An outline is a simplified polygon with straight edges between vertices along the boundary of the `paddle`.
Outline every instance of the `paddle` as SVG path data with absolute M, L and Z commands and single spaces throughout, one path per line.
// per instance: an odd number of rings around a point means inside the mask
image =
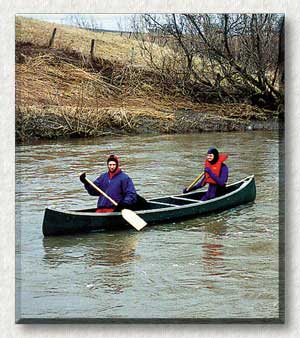
M 147 223 L 133 211 L 128 209 L 122 209 L 121 212 L 123 218 L 138 231 L 142 229 Z M 86 178 L 86 181 L 97 191 L 109 200 L 113 205 L 117 206 L 117 202 L 115 201 L 103 191 L 93 183 L 93 182 Z
M 188 186 L 186 190 L 187 192 L 197 183 L 198 183 L 199 180 L 203 177 L 204 173 L 203 171 L 192 183 Z

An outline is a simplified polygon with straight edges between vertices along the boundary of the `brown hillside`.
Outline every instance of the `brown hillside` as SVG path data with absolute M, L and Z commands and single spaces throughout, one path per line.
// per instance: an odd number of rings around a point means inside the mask
M 37 137 L 48 137 L 64 135 L 101 135 L 108 130 L 125 130 L 129 132 L 154 128 L 164 132 L 179 131 L 175 123 L 177 111 L 188 111 L 193 115 L 218 114 L 218 119 L 227 118 L 250 119 L 254 117 L 265 119 L 266 115 L 247 105 L 232 105 L 196 104 L 179 92 L 173 83 L 167 85 L 161 80 L 160 75 L 148 69 L 145 62 L 138 53 L 138 43 L 134 39 L 110 33 L 96 33 L 81 29 L 48 23 L 17 17 L 16 22 L 16 74 L 17 138 L 25 138 L 27 134 Z M 47 47 L 54 27 L 58 28 L 53 47 Z M 96 46 L 94 57 L 90 57 L 90 40 L 95 38 Z M 130 52 L 134 48 L 135 52 L 135 60 L 130 59 Z

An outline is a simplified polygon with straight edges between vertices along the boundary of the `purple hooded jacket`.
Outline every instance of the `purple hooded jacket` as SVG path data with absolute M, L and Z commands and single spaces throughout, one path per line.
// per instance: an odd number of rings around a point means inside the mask
M 121 202 L 130 205 L 137 203 L 137 194 L 133 183 L 131 179 L 127 174 L 121 170 L 113 176 L 111 180 L 109 177 L 109 173 L 107 172 L 99 176 L 93 183 L 106 193 L 111 198 L 118 203 Z M 95 196 L 99 196 L 97 208 L 111 208 L 115 207 L 107 198 L 102 195 L 92 187 L 88 184 L 84 184 L 85 188 L 90 195 Z

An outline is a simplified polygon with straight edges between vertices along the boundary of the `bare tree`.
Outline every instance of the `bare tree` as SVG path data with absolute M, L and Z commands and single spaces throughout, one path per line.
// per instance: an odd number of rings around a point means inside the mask
M 283 62 L 279 55 L 284 50 L 279 42 L 283 27 L 281 15 L 273 14 L 181 14 L 158 15 L 141 15 L 140 21 L 135 26 L 136 35 L 141 43 L 142 50 L 150 65 L 155 69 L 160 70 L 164 78 L 173 78 L 184 93 L 189 93 L 195 100 L 203 100 L 211 98 L 229 102 L 244 101 L 250 100 L 255 104 L 261 103 L 262 105 L 275 107 L 282 103 L 283 97 L 282 82 Z M 164 39 L 169 52 L 164 51 L 164 56 L 159 58 L 157 45 Z M 175 65 L 171 59 L 176 59 Z

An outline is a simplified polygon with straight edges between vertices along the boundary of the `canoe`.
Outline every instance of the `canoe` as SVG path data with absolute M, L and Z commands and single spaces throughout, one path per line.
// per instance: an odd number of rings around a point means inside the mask
M 151 225 L 178 220 L 186 219 L 223 211 L 244 204 L 249 203 L 254 201 L 256 196 L 256 189 L 254 175 L 247 177 L 240 181 L 226 186 L 225 194 L 207 201 L 199 201 L 206 191 L 201 189 L 184 194 L 173 195 L 148 199 L 146 204 L 143 210 L 134 211 L 147 222 L 146 228 Z M 45 209 L 42 229 L 44 236 L 71 235 L 77 233 L 83 233 L 95 231 L 111 231 L 132 228 L 123 218 L 120 212 L 106 213 L 95 213 L 96 208 L 91 209 L 71 210 L 63 210 L 49 207 Z

